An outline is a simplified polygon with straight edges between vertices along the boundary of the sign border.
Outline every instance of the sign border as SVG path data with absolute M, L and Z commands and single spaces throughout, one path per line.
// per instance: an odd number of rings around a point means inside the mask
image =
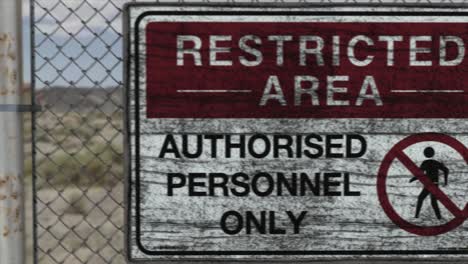
M 403 8 L 453 9 L 460 8 L 467 8 L 468 5 L 460 4 L 434 4 L 430 5 L 420 4 L 383 4 L 379 6 L 366 4 L 350 6 L 337 3 L 333 4 L 315 5 L 294 4 L 288 5 L 256 4 L 224 4 L 218 3 L 211 4 L 189 3 L 179 4 L 127 3 L 124 8 L 123 22 L 124 34 L 124 96 L 125 100 L 124 119 L 125 124 L 124 141 L 126 156 L 125 164 L 126 168 L 125 191 L 126 195 L 125 206 L 127 218 L 125 220 L 125 233 L 127 257 L 130 262 L 146 262 L 151 260 L 132 257 L 132 235 L 135 235 L 136 245 L 140 251 L 147 255 L 154 256 L 248 256 L 265 256 L 269 255 L 284 256 L 369 256 L 389 256 L 393 255 L 413 257 L 423 255 L 449 255 L 468 256 L 468 249 L 438 250 L 303 250 L 277 250 L 269 251 L 241 250 L 217 251 L 213 250 L 201 251 L 149 250 L 145 248 L 141 241 L 140 202 L 139 134 L 140 130 L 139 124 L 140 116 L 138 111 L 134 112 L 135 132 L 135 146 L 132 146 L 130 136 L 130 91 L 129 87 L 132 62 L 129 55 L 134 54 L 133 60 L 135 72 L 134 85 L 135 105 L 139 106 L 139 84 L 138 80 L 140 63 L 138 58 L 140 54 L 139 48 L 140 30 L 134 31 L 134 52 L 131 51 L 130 38 L 130 7 L 173 7 L 180 10 L 166 11 L 146 11 L 138 15 L 133 26 L 138 29 L 142 21 L 145 17 L 157 15 L 217 15 L 234 16 L 238 15 L 240 11 L 186 11 L 180 9 L 184 7 L 257 8 L 273 8 L 284 9 L 298 7 L 320 8 L 327 7 L 349 7 L 357 10 L 357 7 L 382 8 L 396 7 Z M 242 14 L 261 16 L 284 15 L 299 15 L 350 16 L 383 16 L 468 16 L 468 11 L 442 11 L 438 10 L 424 11 L 413 10 L 399 11 L 327 11 L 313 11 L 309 10 L 295 11 L 280 10 L 276 11 L 259 11 L 247 10 Z M 132 185 L 135 185 L 135 231 L 133 232 L 131 227 L 132 215 Z M 132 182 L 131 147 L 135 147 L 135 158 L 134 183 Z M 191 259 L 181 258 L 181 261 Z

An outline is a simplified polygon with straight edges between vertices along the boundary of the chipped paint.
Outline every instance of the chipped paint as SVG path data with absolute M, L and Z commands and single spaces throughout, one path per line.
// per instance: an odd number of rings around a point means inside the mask
M 16 94 L 16 89 L 18 82 L 18 75 L 16 67 L 17 62 L 16 47 L 15 43 L 16 41 L 15 37 L 10 33 L 5 33 L 0 36 L 0 59 L 3 61 L 0 64 L 0 96 L 4 96 L 10 94 Z
M 17 264 L 22 264 L 24 261 L 23 216 L 22 184 L 23 162 L 23 151 L 21 114 L 17 112 L 0 112 L 0 144 L 1 148 L 0 155 L 0 263 Z M 21 66 L 19 62 L 21 61 L 21 43 L 17 33 L 20 28 L 20 23 L 21 1 L 0 0 L 0 16 L 3 20 L 0 24 L 0 105 L 17 105 L 21 103 Z

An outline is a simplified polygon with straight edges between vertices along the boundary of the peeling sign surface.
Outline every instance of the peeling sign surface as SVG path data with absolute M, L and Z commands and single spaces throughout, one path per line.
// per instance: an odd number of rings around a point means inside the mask
M 345 8 L 315 9 L 235 7 L 168 7 L 132 4 L 127 11 L 128 27 L 127 86 L 128 251 L 131 260 L 136 262 L 163 259 L 238 259 L 243 260 L 357 258 L 373 257 L 392 258 L 465 259 L 468 253 L 467 230 L 468 152 L 467 95 L 463 73 L 467 68 L 466 53 L 468 13 L 465 9 L 452 10 L 385 8 Z

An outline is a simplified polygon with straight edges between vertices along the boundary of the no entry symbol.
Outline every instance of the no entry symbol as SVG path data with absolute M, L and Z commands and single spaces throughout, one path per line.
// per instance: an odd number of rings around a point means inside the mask
M 449 146 L 456 151 L 462 156 L 466 163 L 468 163 L 468 150 L 463 143 L 452 137 L 444 134 L 434 133 L 425 133 L 410 136 L 404 139 L 395 145 L 384 158 L 380 167 L 377 180 L 377 190 L 380 203 L 385 212 L 392 221 L 401 228 L 411 233 L 423 236 L 430 236 L 442 234 L 452 230 L 463 224 L 468 217 L 468 202 L 464 208 L 459 208 L 437 185 L 433 183 L 417 165 L 404 152 L 405 149 L 412 145 L 422 142 L 439 142 Z M 395 160 L 399 161 L 411 172 L 412 176 L 416 177 L 432 195 L 450 211 L 454 218 L 445 224 L 436 226 L 419 226 L 409 222 L 401 217 L 396 211 L 390 202 L 387 192 L 386 184 L 390 167 Z

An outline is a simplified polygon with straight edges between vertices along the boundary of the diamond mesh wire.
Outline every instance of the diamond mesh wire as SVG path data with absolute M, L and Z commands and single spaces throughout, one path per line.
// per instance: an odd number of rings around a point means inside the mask
M 70 263 L 125 263 L 124 250 L 124 210 L 122 117 L 123 113 L 122 82 L 123 78 L 122 63 L 122 31 L 121 20 L 122 6 L 129 0 L 31 0 L 33 61 L 32 81 L 34 89 L 33 98 L 44 110 L 33 115 L 33 167 L 34 181 L 35 263 Z M 379 4 L 384 3 L 408 4 L 459 3 L 464 1 L 425 1 L 421 0 L 407 1 L 362 0 L 282 1 L 236 0 L 240 2 L 266 2 L 363 3 Z M 237 2 L 232 0 L 202 2 Z M 159 2 L 184 2 L 184 1 L 161 1 Z

